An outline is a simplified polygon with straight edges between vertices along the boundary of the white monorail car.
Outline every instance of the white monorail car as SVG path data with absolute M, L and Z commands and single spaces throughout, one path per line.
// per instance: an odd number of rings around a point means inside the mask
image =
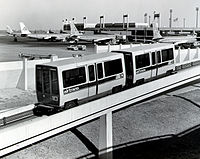
M 151 80 L 155 78 L 157 78 L 163 75 L 168 75 L 174 72 L 175 72 L 174 48 L 173 44 L 156 43 L 154 44 L 144 45 L 133 47 L 131 48 L 118 51 L 113 51 L 111 52 L 121 53 L 124 55 L 126 71 L 126 86 L 130 86 L 134 84 L 140 84 L 146 81 Z
M 76 105 L 82 100 L 83 100 L 104 95 L 103 93 L 108 93 L 120 91 L 125 85 L 125 76 L 126 78 L 125 69 L 125 65 L 124 61 L 123 54 L 109 53 L 104 53 L 100 54 L 96 54 L 79 57 L 72 58 L 64 60 L 56 61 L 44 64 L 36 65 L 36 90 L 38 102 L 39 102 L 37 106 L 34 110 L 36 113 L 37 111 L 41 112 L 40 108 L 49 108 L 47 109 L 63 108 L 67 109 Z
M 82 102 L 92 100 L 110 93 L 114 93 L 126 88 L 129 88 L 135 85 L 160 77 L 164 75 L 168 75 L 175 72 L 174 48 L 174 44 L 157 43 L 155 44 L 143 45 L 123 50 L 112 51 L 112 53 L 105 53 L 89 55 L 81 57 L 77 57 L 64 60 L 56 61 L 40 65 L 36 65 L 36 90 L 38 103 L 33 111 L 35 114 L 44 113 L 48 113 L 48 111 L 67 109 L 75 106 Z

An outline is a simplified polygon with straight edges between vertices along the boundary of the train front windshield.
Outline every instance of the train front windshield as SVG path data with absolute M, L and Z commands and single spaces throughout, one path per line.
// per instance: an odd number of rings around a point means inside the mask
M 45 66 L 41 66 L 40 65 L 36 66 L 36 90 L 38 102 L 41 103 L 49 105 L 58 106 L 59 104 L 59 91 L 58 76 L 57 69 L 52 67 Z

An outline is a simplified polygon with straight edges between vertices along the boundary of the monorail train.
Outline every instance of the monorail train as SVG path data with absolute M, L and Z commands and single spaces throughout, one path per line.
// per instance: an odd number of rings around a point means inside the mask
M 114 51 L 107 53 L 96 54 L 55 61 L 44 64 L 36 65 L 36 91 L 38 102 L 33 110 L 35 114 L 51 113 L 57 112 L 64 109 L 68 109 L 77 105 L 83 102 L 86 102 L 106 95 L 111 93 L 115 93 L 141 83 L 166 75 L 173 73 L 175 71 L 174 54 L 174 45 L 170 44 L 163 44 L 159 43 L 157 44 L 143 45 L 124 50 Z

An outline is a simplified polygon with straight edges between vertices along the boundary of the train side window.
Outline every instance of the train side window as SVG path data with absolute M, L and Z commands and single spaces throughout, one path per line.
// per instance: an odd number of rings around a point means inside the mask
M 36 80 L 37 84 L 36 82 L 36 87 L 37 91 L 42 92 L 42 71 L 41 67 L 37 67 L 36 70 Z
M 168 59 L 171 60 L 174 58 L 173 52 L 173 48 L 169 49 L 168 50 Z
M 49 70 L 43 70 L 43 74 L 44 88 L 44 93 L 48 93 L 49 95 L 50 91 L 50 79 Z
M 104 78 L 103 77 L 103 70 L 102 63 L 98 63 L 97 65 L 98 75 L 98 79 Z
M 173 49 L 171 48 L 172 49 L 168 49 L 162 50 L 162 61 L 164 62 L 170 60 L 174 59 L 173 58 Z
M 151 65 L 150 64 L 149 53 L 145 53 L 147 54 L 138 55 L 135 57 L 136 63 L 136 69 L 137 69 Z
M 87 82 L 86 81 L 86 78 L 85 67 L 79 67 L 81 68 L 70 69 L 72 70 L 67 70 L 62 72 L 63 78 L 63 85 L 64 89 L 66 87 L 77 85 L 83 83 Z
M 122 72 L 122 63 L 121 59 L 115 59 L 117 60 L 108 61 L 104 62 L 105 73 L 105 77 L 120 73 Z
M 161 63 L 161 58 L 160 51 L 158 51 L 156 52 L 157 56 L 157 63 Z
M 156 63 L 155 56 L 155 52 L 153 52 L 151 53 L 152 57 L 152 65 L 155 65 Z
M 59 92 L 58 80 L 57 71 L 55 71 L 51 70 L 51 76 L 52 90 L 52 94 L 58 94 Z
M 94 81 L 95 79 L 94 65 L 89 65 L 91 66 L 88 66 L 89 77 L 89 81 Z

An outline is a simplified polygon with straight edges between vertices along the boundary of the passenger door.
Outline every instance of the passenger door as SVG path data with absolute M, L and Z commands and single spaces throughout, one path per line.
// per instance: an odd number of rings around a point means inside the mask
M 97 63 L 96 66 L 97 77 L 96 75 L 97 81 L 96 94 L 99 94 L 104 92 L 108 89 L 106 87 L 105 89 L 104 83 L 103 85 L 104 81 L 103 77 L 104 79 L 103 68 L 103 64 L 102 63 Z
M 158 76 L 158 71 L 159 65 L 161 62 L 161 60 L 160 51 L 155 51 L 157 52 L 151 52 L 152 67 L 151 71 L 152 69 L 152 76 L 150 77 L 154 77 Z
M 59 103 L 59 92 L 58 77 L 57 70 L 56 68 L 44 67 L 39 66 L 37 67 L 36 68 L 36 88 L 38 101 L 47 104 L 58 105 Z
M 91 96 L 96 95 L 97 91 L 98 83 L 97 85 L 96 73 L 96 69 L 95 65 L 90 65 L 88 66 L 89 80 L 88 87 L 89 91 L 88 92 L 89 96 Z
M 126 72 L 126 85 L 129 86 L 127 85 L 132 85 L 133 83 L 133 75 L 134 77 L 133 72 L 133 63 L 132 54 L 130 53 L 124 53 L 125 64 Z
M 157 62 L 156 57 L 156 52 L 151 52 L 151 56 L 152 66 L 151 72 L 152 70 L 151 75 L 151 77 L 153 77 L 157 76 L 157 64 L 156 60 Z

